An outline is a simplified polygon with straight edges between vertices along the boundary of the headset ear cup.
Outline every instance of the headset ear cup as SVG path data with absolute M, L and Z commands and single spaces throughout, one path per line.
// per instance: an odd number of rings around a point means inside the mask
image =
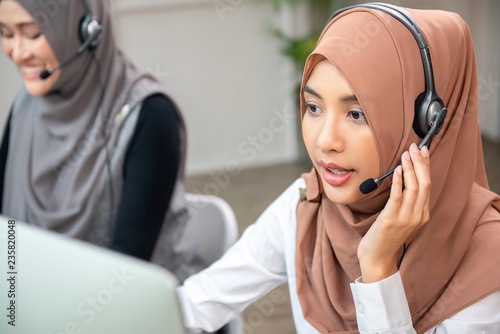
M 414 111 L 414 115 L 413 128 L 415 132 L 420 138 L 424 138 L 425 134 L 421 131 L 421 127 L 419 123 L 419 119 L 420 119 L 419 115 L 422 111 L 421 110 L 422 104 L 425 97 L 426 92 L 422 92 L 417 98 L 415 101 Z
M 101 37 L 102 27 L 97 18 L 87 15 L 80 20 L 80 24 L 79 35 L 81 43 L 85 43 L 90 38 L 92 38 L 91 45 L 90 43 L 89 49 L 95 48 L 99 44 Z
M 88 27 L 90 20 L 89 21 L 90 17 L 88 16 L 84 16 L 80 21 L 79 27 L 80 27 L 78 32 L 81 43 L 84 43 L 87 39 L 89 36 L 88 31 Z

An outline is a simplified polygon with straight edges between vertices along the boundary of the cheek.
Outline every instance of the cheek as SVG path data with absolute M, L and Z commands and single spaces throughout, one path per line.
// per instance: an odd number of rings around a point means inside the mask
M 363 152 L 361 152 L 366 158 L 366 164 L 370 166 L 369 167 L 370 171 L 376 175 L 380 174 L 380 162 L 378 153 L 377 148 L 375 142 L 370 133 L 370 136 L 365 138 L 364 142 L 365 144 L 363 147 Z
M 305 115 L 302 121 L 302 133 L 304 144 L 306 147 L 307 152 L 308 151 L 309 155 L 311 154 L 311 150 L 314 145 L 315 137 L 314 133 L 315 134 L 316 132 L 314 128 L 314 122 L 310 122 L 312 121 L 306 116 Z
M 58 61 L 52 49 L 44 36 L 42 35 L 39 40 L 36 46 L 36 49 L 39 57 L 43 58 L 47 64 L 54 66 L 58 64 Z
M 12 43 L 3 38 L 2 39 L 2 47 L 3 51 L 6 55 L 7 57 L 12 58 Z

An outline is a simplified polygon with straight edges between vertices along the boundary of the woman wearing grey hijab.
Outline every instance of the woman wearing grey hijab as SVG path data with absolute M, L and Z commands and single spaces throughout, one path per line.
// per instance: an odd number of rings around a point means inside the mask
M 175 273 L 181 280 L 199 268 L 188 241 L 183 236 L 183 226 L 187 218 L 181 181 L 185 148 L 184 124 L 178 109 L 165 90 L 150 76 L 139 72 L 117 48 L 112 27 L 109 2 L 105 0 L 58 1 L 0 0 L 0 24 L 3 50 L 19 69 L 24 79 L 24 84 L 14 102 L 5 131 L 0 152 L 0 202 L 2 214 L 47 229 L 113 249 L 140 258 L 160 263 Z

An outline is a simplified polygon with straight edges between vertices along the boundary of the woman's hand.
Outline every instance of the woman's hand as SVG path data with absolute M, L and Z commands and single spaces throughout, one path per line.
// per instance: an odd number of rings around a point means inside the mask
M 395 171 L 389 200 L 377 219 L 363 238 L 358 247 L 358 255 L 364 284 L 379 281 L 396 273 L 398 269 L 399 256 L 404 245 L 424 225 L 429 221 L 430 178 L 430 164 L 428 148 L 424 146 L 420 152 L 416 144 L 411 144 L 409 152 L 404 153 L 402 157 L 402 167 L 398 167 Z

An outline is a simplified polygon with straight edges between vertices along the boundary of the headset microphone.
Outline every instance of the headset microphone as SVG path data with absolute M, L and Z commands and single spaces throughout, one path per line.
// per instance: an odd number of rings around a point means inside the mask
M 44 80 L 51 76 L 55 71 L 63 68 L 69 64 L 79 56 L 88 48 L 89 48 L 94 41 L 98 38 L 102 30 L 101 26 L 94 28 L 93 32 L 79 48 L 75 54 L 58 65 L 53 68 L 48 70 L 44 70 L 40 75 L 40 79 Z
M 426 146 L 430 144 L 434 135 L 438 133 L 441 129 L 445 119 L 447 112 L 447 108 L 442 108 L 437 115 L 429 131 L 425 136 L 421 143 L 418 146 L 419 150 Z M 401 164 L 382 176 L 376 179 L 371 178 L 364 181 L 359 187 L 360 191 L 364 194 L 368 194 L 375 190 L 380 182 L 381 181 L 392 174 Z

